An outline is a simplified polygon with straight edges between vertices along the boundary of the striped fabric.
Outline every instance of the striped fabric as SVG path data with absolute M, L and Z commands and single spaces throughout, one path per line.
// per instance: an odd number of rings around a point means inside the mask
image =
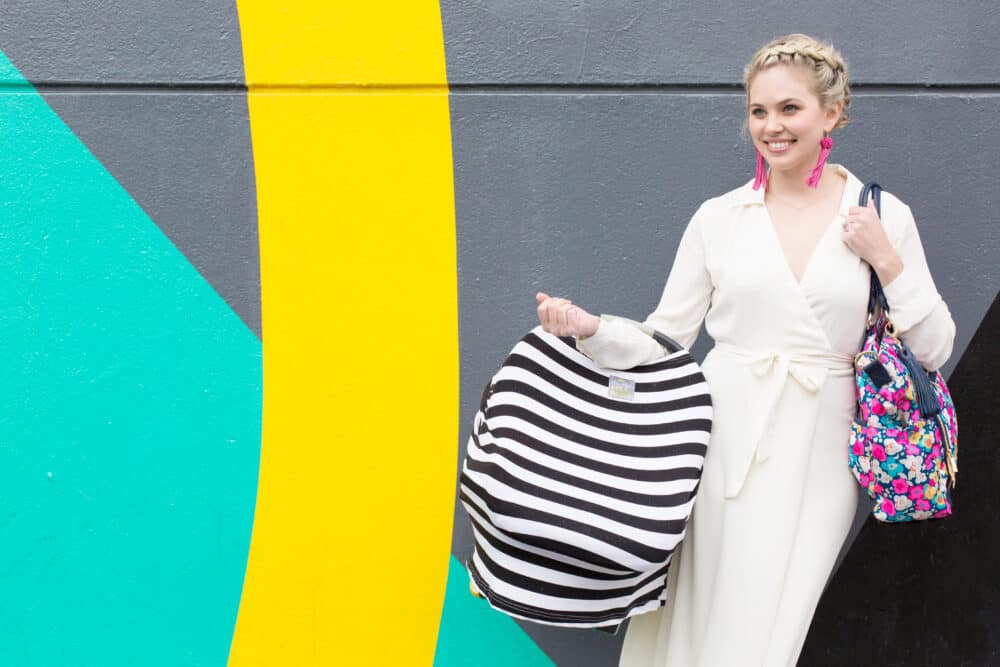
M 695 497 L 711 429 L 712 409 L 708 386 L 692 357 L 683 349 L 660 360 L 625 371 L 602 369 L 576 349 L 573 339 L 553 336 L 536 327 L 517 344 L 485 389 L 475 420 L 460 480 L 460 497 L 472 524 L 476 548 L 467 563 L 473 585 L 496 609 L 515 617 L 552 625 L 583 627 L 617 626 L 629 616 L 657 609 L 666 599 L 666 577 L 672 554 L 683 537 Z

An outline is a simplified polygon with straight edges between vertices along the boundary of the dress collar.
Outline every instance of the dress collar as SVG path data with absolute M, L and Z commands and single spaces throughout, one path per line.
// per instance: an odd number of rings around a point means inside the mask
M 847 181 L 839 213 L 846 215 L 850 207 L 856 204 L 863 186 L 862 182 L 843 166 L 839 164 L 829 163 L 840 174 L 846 177 Z M 764 189 L 753 190 L 753 179 L 737 190 L 736 205 L 741 206 L 764 205 Z

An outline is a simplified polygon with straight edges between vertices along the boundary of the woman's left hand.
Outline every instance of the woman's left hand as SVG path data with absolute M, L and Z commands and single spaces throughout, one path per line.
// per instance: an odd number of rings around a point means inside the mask
M 870 199 L 866 207 L 852 206 L 842 226 L 842 240 L 854 253 L 873 267 L 883 285 L 889 284 L 902 272 L 903 264 L 888 238 L 873 203 Z

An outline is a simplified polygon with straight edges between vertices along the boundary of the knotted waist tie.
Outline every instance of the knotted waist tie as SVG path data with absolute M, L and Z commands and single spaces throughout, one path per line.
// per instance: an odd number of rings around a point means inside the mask
M 753 375 L 767 386 L 747 388 L 750 393 L 745 437 L 726 443 L 725 495 L 729 498 L 736 497 L 741 490 L 752 463 L 766 461 L 771 455 L 777 443 L 776 438 L 764 439 L 789 378 L 802 387 L 811 397 L 811 410 L 801 410 L 804 406 L 789 405 L 789 409 L 800 410 L 799 418 L 809 425 L 809 432 L 802 437 L 811 437 L 818 404 L 817 394 L 822 388 L 829 374 L 842 377 L 853 376 L 853 356 L 829 350 L 821 350 L 783 354 L 754 351 L 726 343 L 718 343 L 712 352 L 738 359 L 749 366 Z

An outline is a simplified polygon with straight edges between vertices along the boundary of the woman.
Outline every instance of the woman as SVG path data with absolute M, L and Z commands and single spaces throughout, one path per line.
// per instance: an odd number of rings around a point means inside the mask
M 660 302 L 646 322 L 690 348 L 703 322 L 715 342 L 702 367 L 711 389 L 715 416 L 699 494 L 685 540 L 671 567 L 668 604 L 660 611 L 632 618 L 621 657 L 621 666 L 717 667 L 784 666 L 796 664 L 817 603 L 857 510 L 857 486 L 847 466 L 847 443 L 856 405 L 852 363 L 863 336 L 871 265 L 879 275 L 890 305 L 892 322 L 926 369 L 938 369 L 951 353 L 955 325 L 931 278 L 910 209 L 892 194 L 883 193 L 881 221 L 872 206 L 856 207 L 862 182 L 843 167 L 824 163 L 832 145 L 831 132 L 847 124 L 850 90 L 844 61 L 831 46 L 798 34 L 781 37 L 761 48 L 746 68 L 747 127 L 758 153 L 757 177 L 742 187 L 703 203 L 686 228 Z M 547 332 L 577 338 L 578 348 L 605 368 L 628 368 L 664 354 L 652 339 L 620 320 L 592 315 L 567 300 L 538 293 L 538 316 Z

